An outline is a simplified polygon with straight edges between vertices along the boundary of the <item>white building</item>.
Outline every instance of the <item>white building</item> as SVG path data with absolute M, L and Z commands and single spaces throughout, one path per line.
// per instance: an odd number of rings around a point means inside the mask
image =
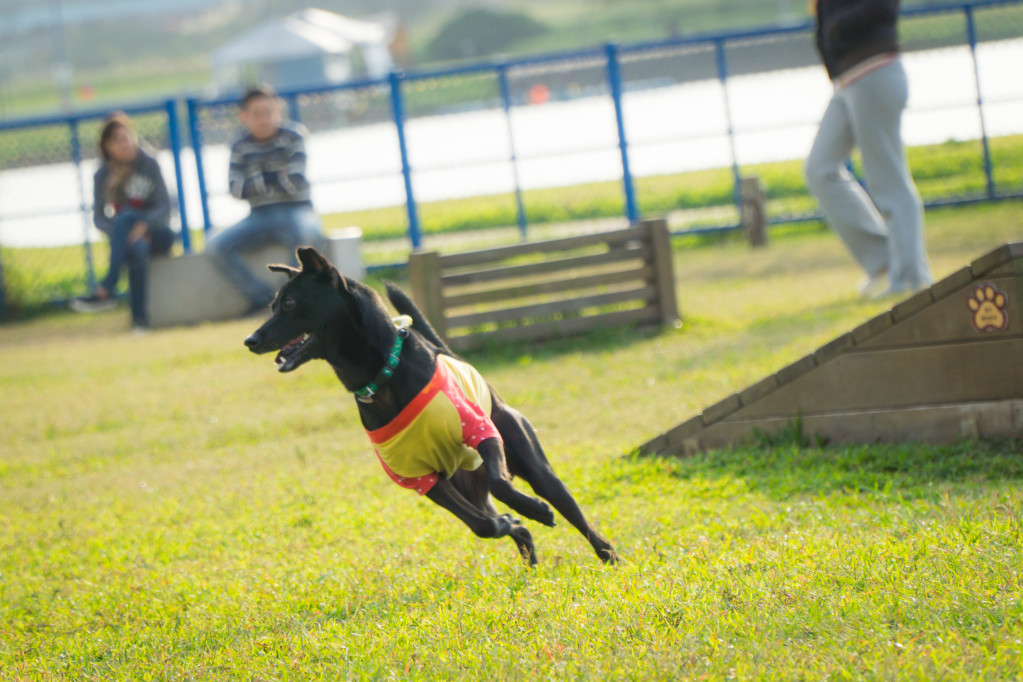
M 390 48 L 400 24 L 394 21 L 385 22 L 356 20 L 323 10 L 310 8 L 282 18 L 269 19 L 214 51 L 211 56 L 216 88 L 221 91 L 237 90 L 253 83 L 267 83 L 278 89 L 309 87 L 334 84 L 357 78 L 384 78 L 395 64 Z

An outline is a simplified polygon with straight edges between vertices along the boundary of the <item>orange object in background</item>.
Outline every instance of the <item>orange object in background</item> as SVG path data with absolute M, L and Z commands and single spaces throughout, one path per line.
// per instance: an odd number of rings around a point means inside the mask
M 548 87 L 541 83 L 536 83 L 529 89 L 529 100 L 530 104 L 539 105 L 547 102 L 550 98 L 550 91 Z

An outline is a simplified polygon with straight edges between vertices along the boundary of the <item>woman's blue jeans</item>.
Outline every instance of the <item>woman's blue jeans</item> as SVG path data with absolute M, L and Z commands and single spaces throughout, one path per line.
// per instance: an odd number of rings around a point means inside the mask
M 108 272 L 100 284 L 112 296 L 116 291 L 122 268 L 127 265 L 129 273 L 129 295 L 133 326 L 148 326 L 148 313 L 146 304 L 149 280 L 149 260 L 152 255 L 163 255 L 169 251 L 174 239 L 174 232 L 168 226 L 150 227 L 148 237 L 140 239 L 129 247 L 128 236 L 132 228 L 141 218 L 138 212 L 130 210 L 118 214 L 108 235 L 110 242 L 110 256 Z

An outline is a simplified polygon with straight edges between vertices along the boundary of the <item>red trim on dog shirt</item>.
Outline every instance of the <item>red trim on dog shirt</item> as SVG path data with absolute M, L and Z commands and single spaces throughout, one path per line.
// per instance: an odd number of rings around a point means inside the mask
M 434 473 L 424 476 L 410 478 L 402 477 L 392 471 L 380 456 L 378 452 L 374 451 L 388 476 L 398 485 L 404 488 L 414 490 L 420 495 L 426 494 L 436 483 L 438 479 L 438 474 Z
M 459 447 L 464 446 L 476 450 L 481 442 L 489 438 L 501 439 L 499 432 L 484 408 L 466 394 L 466 389 L 474 396 L 485 390 L 485 383 L 472 368 L 459 361 L 442 356 L 438 360 L 434 375 L 420 392 L 391 422 L 375 430 L 366 430 L 370 440 L 376 446 L 382 446 L 415 424 L 425 438 L 447 439 L 448 444 L 457 445 L 450 438 L 451 428 L 457 426 L 450 421 L 437 421 L 437 432 L 432 425 L 423 429 L 425 424 L 433 423 L 420 421 L 428 417 L 422 413 L 436 406 L 435 401 L 444 401 L 455 408 L 453 416 L 449 411 L 447 419 L 458 418 L 461 429 Z M 427 493 L 437 483 L 439 472 L 433 472 L 417 476 L 403 476 L 394 471 L 386 462 L 377 447 L 375 453 L 388 476 L 399 486 L 417 491 L 421 495 Z M 408 450 L 414 462 L 416 456 L 416 449 L 423 441 L 404 443 L 398 451 L 405 457 Z M 484 393 L 486 402 L 492 401 L 488 391 Z M 477 453 L 473 453 L 478 465 L 481 461 Z M 469 382 L 469 386 L 463 390 L 463 382 Z M 445 468 L 445 475 L 455 473 Z M 436 412 L 432 412 L 428 419 L 433 419 Z M 444 440 L 434 440 L 432 446 Z

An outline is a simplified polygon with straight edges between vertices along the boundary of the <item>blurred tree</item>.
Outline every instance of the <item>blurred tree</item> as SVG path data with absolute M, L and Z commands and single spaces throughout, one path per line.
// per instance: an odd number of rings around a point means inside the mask
M 425 55 L 428 60 L 445 60 L 486 56 L 500 53 L 519 41 L 543 34 L 548 29 L 543 24 L 524 14 L 496 11 L 483 8 L 476 8 L 459 13 L 443 26 L 438 33 L 426 46 Z

